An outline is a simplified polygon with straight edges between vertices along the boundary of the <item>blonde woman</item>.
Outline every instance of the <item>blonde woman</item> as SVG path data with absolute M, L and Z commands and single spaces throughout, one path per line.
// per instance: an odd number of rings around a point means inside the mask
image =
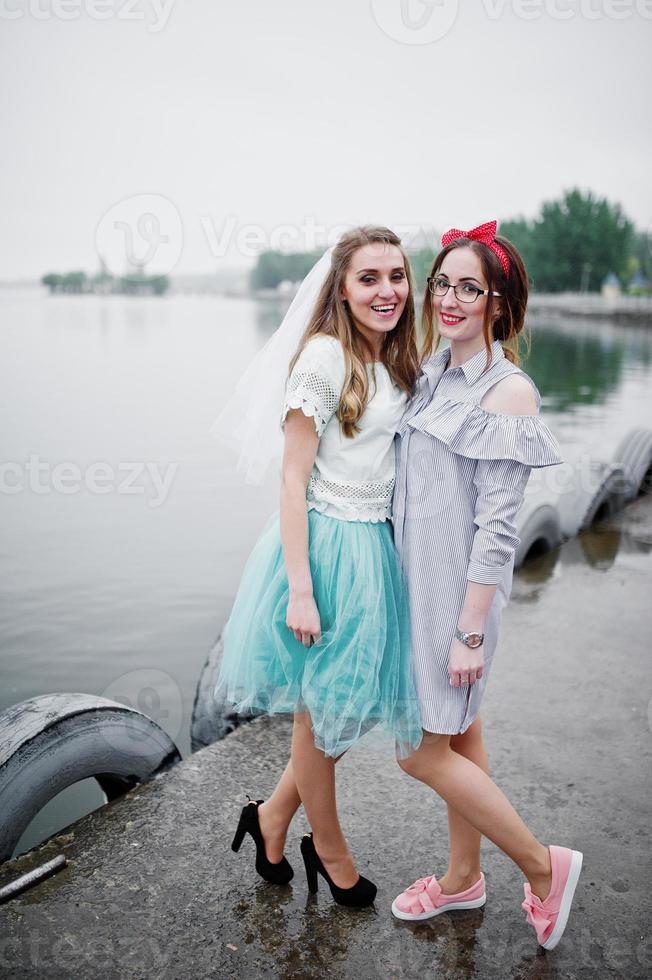
M 410 268 L 399 239 L 388 229 L 365 226 L 345 234 L 332 251 L 289 370 L 284 402 L 275 407 L 284 429 L 280 511 L 269 522 L 248 561 L 224 636 L 224 656 L 216 693 L 240 712 L 251 710 L 294 715 L 291 757 L 270 800 L 251 801 L 243 808 L 233 844 L 237 852 L 247 831 L 255 839 L 257 872 L 269 882 L 287 883 L 294 873 L 282 852 L 291 818 L 302 802 L 313 833 L 300 842 L 310 890 L 316 892 L 318 872 L 326 879 L 336 903 L 360 907 L 373 903 L 377 887 L 357 872 L 339 823 L 335 798 L 335 761 L 368 730 L 379 723 L 395 737 L 399 758 L 419 747 L 421 726 L 410 667 L 408 604 L 389 519 L 394 482 L 394 434 L 419 373 Z M 242 430 L 260 452 L 267 451 L 252 422 Z

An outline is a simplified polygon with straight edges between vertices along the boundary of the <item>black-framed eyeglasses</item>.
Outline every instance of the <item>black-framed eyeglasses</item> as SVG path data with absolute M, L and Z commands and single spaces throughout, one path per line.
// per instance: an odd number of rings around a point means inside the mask
M 444 297 L 450 288 L 453 288 L 455 296 L 459 302 L 470 304 L 475 302 L 479 296 L 492 294 L 493 296 L 500 297 L 501 293 L 478 287 L 470 283 L 461 283 L 454 285 L 450 283 L 443 276 L 427 277 L 428 288 L 431 294 L 438 297 Z

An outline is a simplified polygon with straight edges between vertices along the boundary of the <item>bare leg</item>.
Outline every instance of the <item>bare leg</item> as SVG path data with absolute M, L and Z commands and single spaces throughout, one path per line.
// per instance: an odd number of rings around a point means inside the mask
M 265 849 L 268 860 L 277 864 L 283 857 L 287 833 L 292 819 L 301 804 L 301 800 L 297 788 L 292 765 L 292 760 L 290 759 L 273 792 L 270 796 L 258 809 L 260 827 L 265 843 Z
M 419 749 L 406 759 L 400 761 L 401 768 L 433 789 L 469 823 L 506 853 L 524 873 L 536 895 L 544 900 L 549 894 L 551 883 L 549 850 L 534 837 L 502 792 L 485 772 L 473 762 L 451 749 L 449 736 L 424 732 L 424 737 Z
M 262 834 L 265 841 L 265 849 L 268 860 L 277 864 L 283 857 L 287 834 L 291 822 L 301 803 L 294 774 L 292 759 L 290 759 L 275 789 L 268 799 L 258 808 L 259 820 Z M 341 755 L 332 761 L 336 763 L 343 757 Z
M 478 881 L 481 872 L 480 863 L 480 848 L 482 834 L 456 810 L 449 805 L 448 812 L 450 851 L 448 869 L 443 877 L 439 879 L 444 894 L 455 894 L 470 887 Z M 488 759 L 483 742 L 481 722 L 479 716 L 465 733 L 451 737 L 450 745 L 453 750 L 473 762 L 487 774 L 489 770 Z
M 313 833 L 315 849 L 335 884 L 343 888 L 349 888 L 356 884 L 358 876 L 339 823 L 336 806 L 335 787 L 335 760 L 326 756 L 315 747 L 309 714 L 295 714 L 292 743 L 292 767 L 300 797 Z
M 481 834 L 455 810 L 448 806 L 450 853 L 448 871 L 439 881 L 445 894 L 454 894 L 471 886 L 478 880 L 480 873 L 480 850 Z M 273 793 L 259 808 L 259 818 L 268 860 L 277 863 L 283 857 L 287 834 L 291 822 L 301 803 L 290 759 Z M 479 716 L 465 733 L 451 738 L 451 748 L 476 764 L 485 772 L 489 771 L 488 761 L 482 738 L 481 722 Z

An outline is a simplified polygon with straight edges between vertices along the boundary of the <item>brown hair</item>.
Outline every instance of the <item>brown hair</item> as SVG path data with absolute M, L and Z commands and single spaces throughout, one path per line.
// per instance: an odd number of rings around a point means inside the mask
M 528 277 L 522 258 L 514 245 L 507 239 L 496 235 L 495 241 L 504 249 L 509 259 L 509 272 L 506 276 L 495 253 L 486 244 L 466 238 L 459 238 L 441 250 L 435 259 L 430 276 L 436 276 L 447 254 L 457 247 L 468 247 L 477 255 L 480 261 L 489 291 L 487 298 L 483 323 L 483 334 L 487 356 L 485 370 L 491 364 L 491 342 L 496 339 L 502 342 L 505 355 L 515 365 L 520 365 L 519 336 L 524 329 L 528 292 Z M 424 350 L 431 353 L 437 350 L 441 338 L 435 326 L 431 291 L 426 287 L 423 309 Z M 502 295 L 495 299 L 494 290 Z
M 314 312 L 289 367 L 290 373 L 304 347 L 311 338 L 319 334 L 335 337 L 340 341 L 345 355 L 346 378 L 340 399 L 337 415 L 343 434 L 351 438 L 359 429 L 358 424 L 369 401 L 369 384 L 365 357 L 373 353 L 370 344 L 356 327 L 347 303 L 341 296 L 345 278 L 355 252 L 360 248 L 373 243 L 398 246 L 403 258 L 409 289 L 405 307 L 395 328 L 384 335 L 380 358 L 394 383 L 410 395 L 420 371 L 419 353 L 417 347 L 413 283 L 408 257 L 397 235 L 387 228 L 376 226 L 361 226 L 353 229 L 345 234 L 333 249 L 330 270 L 318 297 Z

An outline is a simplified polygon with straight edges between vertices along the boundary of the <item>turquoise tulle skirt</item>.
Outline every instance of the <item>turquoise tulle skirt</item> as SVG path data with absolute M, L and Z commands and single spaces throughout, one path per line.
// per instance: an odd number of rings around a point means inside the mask
M 246 565 L 231 615 L 225 628 L 223 659 L 215 690 L 216 699 L 232 704 L 238 713 L 290 713 L 307 711 L 311 718 L 315 743 L 326 755 L 335 757 L 351 747 L 364 733 L 379 724 L 395 738 L 397 756 L 403 758 L 420 745 L 422 735 L 418 701 L 411 672 L 409 611 L 407 593 L 389 522 L 371 523 L 340 520 L 309 510 L 309 556 L 314 595 L 321 619 L 321 640 L 307 649 L 286 626 L 289 590 L 280 537 L 279 514 L 269 520 Z

